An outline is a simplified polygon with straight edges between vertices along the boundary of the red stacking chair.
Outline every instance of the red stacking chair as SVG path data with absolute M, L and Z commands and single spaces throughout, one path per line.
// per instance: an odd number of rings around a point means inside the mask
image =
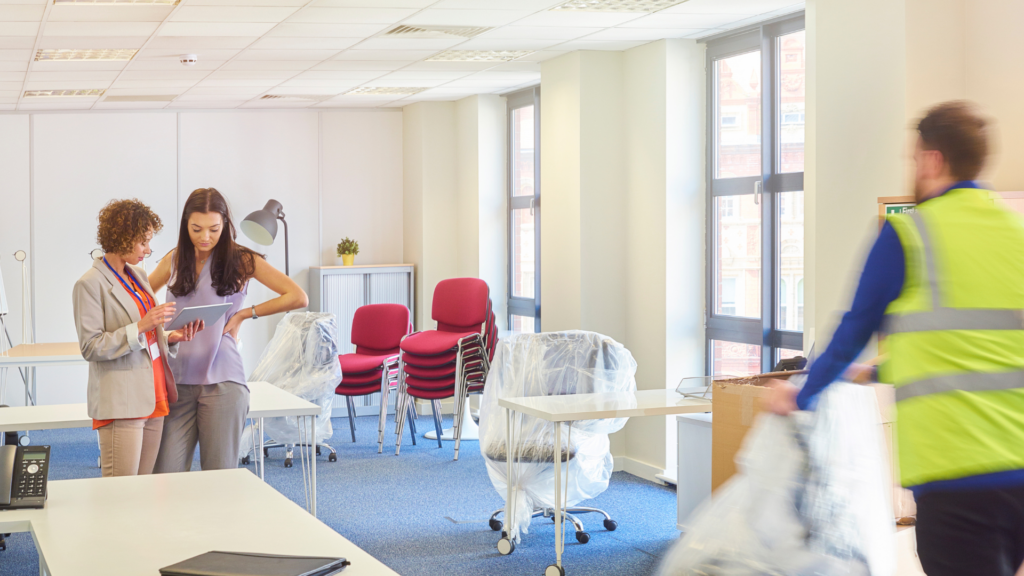
M 497 340 L 497 329 L 486 282 L 475 278 L 458 278 L 440 281 L 435 288 L 432 306 L 432 317 L 437 323 L 437 329 L 415 333 L 402 339 L 399 366 L 399 392 L 398 401 L 407 406 L 414 398 L 431 401 L 439 448 L 441 443 L 440 399 L 455 397 L 454 431 L 456 461 L 459 453 L 461 427 L 468 394 L 482 392 Z M 396 456 L 400 451 L 403 423 L 399 423 Z
M 402 339 L 412 331 L 410 312 L 406 306 L 398 304 L 373 304 L 359 307 L 353 315 L 351 341 L 356 347 L 356 352 L 339 356 L 342 372 L 342 380 L 336 388 L 336 394 L 346 397 L 352 438 L 355 443 L 354 406 L 353 397 L 381 393 L 378 439 L 378 453 L 382 452 L 382 448 L 389 393 L 398 383 L 399 346 Z M 410 425 L 414 446 L 416 433 L 411 411 L 409 411 Z M 396 420 L 401 420 L 399 407 L 396 401 Z

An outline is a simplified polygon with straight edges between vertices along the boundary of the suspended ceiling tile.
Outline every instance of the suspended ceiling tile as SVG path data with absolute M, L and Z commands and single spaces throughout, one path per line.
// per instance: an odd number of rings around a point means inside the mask
M 252 49 L 241 52 L 236 60 L 260 61 L 273 60 L 289 60 L 293 61 L 312 60 L 320 61 L 325 60 L 337 54 L 339 50 L 261 50 Z
M 549 50 L 545 51 L 539 51 L 525 56 L 518 59 L 517 62 L 540 62 L 566 54 L 569 50 Z
M 256 23 L 279 22 L 296 12 L 298 8 L 288 7 L 208 6 L 196 6 L 184 5 L 170 18 L 170 22 L 211 22 Z
M 489 71 L 502 72 L 534 72 L 539 74 L 541 70 L 541 64 L 536 62 L 511 61 L 513 62 L 502 63 L 494 67 Z
M 385 75 L 388 72 L 371 70 L 355 70 L 337 71 L 311 70 L 302 73 L 289 81 L 317 81 L 323 83 L 357 81 L 368 81 Z
M 558 46 L 558 48 L 571 51 L 580 50 L 615 51 L 624 51 L 650 42 L 647 41 L 590 41 L 583 39 L 565 43 Z
M 248 101 L 241 106 L 241 108 L 254 109 L 287 109 L 306 108 L 311 106 L 317 102 L 313 101 L 287 100 L 266 100 L 256 99 Z
M 28 68 L 28 61 L 27 57 L 22 60 L 2 60 L 2 50 L 0 50 L 0 71 L 26 71 Z
M 47 18 L 47 22 L 162 22 L 175 7 L 168 5 L 153 5 L 139 4 L 119 5 L 59 4 L 54 4 Z
M 133 87 L 129 88 L 125 87 L 114 86 L 105 92 L 104 97 L 116 95 L 116 96 L 135 95 L 176 95 L 185 91 L 188 87 L 184 86 L 176 87 Z
M 586 41 L 651 41 L 669 38 L 684 38 L 694 33 L 706 31 L 705 27 L 696 29 L 688 28 L 669 29 L 653 28 L 612 28 L 598 32 L 583 39 Z
M 234 49 L 239 50 L 247 47 L 257 40 L 259 36 L 156 36 L 146 47 L 150 49 L 169 49 L 182 50 L 183 52 L 196 51 L 204 49 Z
M 31 98 L 23 99 L 18 108 L 20 110 L 29 111 L 36 110 L 40 111 L 53 110 L 70 110 L 89 109 L 96 102 L 97 98 L 67 97 L 55 97 L 51 98 Z M 59 102 L 37 102 L 40 100 L 59 100 Z
M 273 94 L 284 95 L 313 95 L 329 97 L 351 89 L 359 84 L 354 83 L 340 84 L 332 86 L 282 86 L 276 87 L 269 92 Z
M 755 15 L 796 4 L 791 0 L 688 0 L 688 1 L 661 11 L 659 14 L 686 13 L 735 14 L 742 15 Z
M 46 5 L 49 0 L 0 0 L 0 4 L 7 5 Z
M 735 14 L 665 14 L 659 13 L 643 17 L 623 25 L 626 28 L 674 28 L 703 29 L 720 27 L 735 21 L 743 17 Z
M 130 67 L 131 70 L 144 71 L 177 70 L 185 69 L 198 70 L 213 70 L 224 64 L 225 60 L 201 60 L 194 65 L 187 68 L 180 63 L 177 58 L 166 58 L 162 59 L 133 60 Z
M 33 5 L 0 4 L 0 22 L 40 22 L 46 6 Z
M 153 48 L 147 47 L 136 56 L 133 61 L 156 59 L 164 60 L 178 64 L 176 69 L 194 69 L 207 60 L 216 61 L 224 61 L 234 57 L 242 51 L 240 50 L 234 50 L 204 49 L 194 52 L 198 57 L 198 62 L 193 66 L 187 66 L 180 64 L 180 57 L 187 52 L 179 49 Z
M 597 32 L 604 28 L 594 27 L 573 27 L 567 26 L 555 27 L 511 25 L 483 33 L 475 39 L 494 39 L 527 40 L 541 39 L 550 40 L 571 40 Z
M 472 61 L 468 62 L 454 61 L 421 61 L 409 65 L 403 70 L 412 71 L 420 70 L 427 71 L 479 71 L 494 67 L 499 62 L 485 61 Z
M 0 37 L 0 49 L 29 49 L 33 48 L 35 40 L 33 37 Z
M 188 91 L 188 95 L 194 96 L 197 95 L 215 95 L 219 96 L 230 95 L 237 97 L 251 97 L 263 93 L 266 88 L 258 87 L 245 87 L 237 86 L 229 87 L 207 86 L 195 86 Z
M 95 110 L 137 110 L 160 109 L 165 108 L 169 102 L 161 101 L 148 101 L 126 102 L 114 102 L 98 101 L 93 108 Z
M 0 90 L 11 90 L 16 91 L 21 89 L 22 85 L 22 81 L 0 81 Z
M 474 74 L 467 79 L 486 81 L 500 81 L 517 82 L 540 81 L 540 73 L 531 71 L 505 71 L 491 70 Z
M 214 22 L 167 22 L 160 30 L 160 36 L 261 36 L 274 27 L 275 23 L 258 23 L 236 22 L 232 23 Z
M 527 10 L 472 10 L 440 9 L 428 8 L 417 13 L 404 20 L 402 24 L 423 25 L 464 26 L 486 26 L 495 27 L 505 25 L 530 15 L 531 11 Z M 514 3 L 509 3 L 509 7 L 515 7 Z
M 26 83 L 24 89 L 29 90 L 88 90 L 97 89 L 102 90 L 108 88 L 112 82 L 108 81 L 81 81 L 73 80 L 69 81 L 53 80 L 47 80 L 45 81 L 30 81 Z M 5 89 L 4 83 L 0 83 L 0 89 Z M 21 86 L 13 86 L 5 88 L 9 89 L 13 88 L 16 89 Z
M 31 57 L 32 52 L 30 49 L 26 50 L 16 49 L 0 49 L 0 61 L 4 60 L 11 61 L 23 61 L 27 62 Z
M 10 98 L 14 98 L 16 101 L 21 92 L 20 90 L 0 90 L 0 97 L 5 99 Z
M 80 80 L 112 82 L 120 73 L 119 71 L 53 71 L 39 72 L 34 70 L 29 73 L 28 77 L 28 81 L 74 81 Z
M 214 80 L 252 80 L 258 83 L 274 81 L 282 81 L 296 75 L 294 71 L 249 70 L 218 70 L 208 76 L 204 82 L 208 82 Z
M 564 40 L 536 39 L 517 39 L 519 40 L 505 39 L 476 38 L 459 45 L 457 50 L 483 50 L 487 51 L 526 50 L 541 50 L 561 43 Z
M 308 0 L 188 0 L 188 6 L 236 6 L 259 7 L 300 7 L 306 4 Z
M 34 38 L 37 34 L 40 24 L 39 22 L 8 22 L 0 21 L 0 35 L 5 36 Z
M 446 9 L 498 9 L 509 8 L 510 4 L 519 9 L 536 12 L 562 4 L 566 0 L 515 0 L 514 3 L 507 0 L 442 0 L 431 6 L 431 8 Z
M 149 37 L 145 36 L 41 36 L 39 49 L 140 49 Z
M 230 95 L 220 96 L 211 95 L 195 96 L 190 96 L 186 94 L 178 97 L 176 100 L 168 104 L 167 108 L 199 108 L 218 109 L 233 108 L 242 104 L 248 99 Z
M 599 27 L 607 27 L 616 26 L 645 15 L 643 13 L 623 12 L 599 12 L 577 11 L 554 11 L 546 10 L 527 17 L 517 22 L 517 24 L 527 26 L 546 26 Z
M 432 87 L 444 84 L 450 80 L 432 79 L 419 79 L 415 80 L 399 79 L 392 79 L 386 76 L 366 83 L 364 84 L 369 87 Z
M 304 23 L 284 22 L 274 29 L 268 36 L 275 37 L 279 36 L 286 37 L 328 37 L 363 38 L 371 36 L 389 27 L 387 24 L 355 24 L 333 23 Z
M 0 82 L 23 82 L 27 73 L 24 72 L 0 71 Z
M 361 39 L 357 38 L 308 38 L 276 37 L 270 36 L 260 40 L 252 46 L 252 50 L 330 50 L 336 53 L 357 44 Z
M 419 85 L 418 82 L 423 81 L 450 81 L 465 77 L 474 73 L 471 71 L 436 71 L 414 70 L 400 70 L 384 76 L 381 80 L 387 80 L 404 81 L 409 85 Z
M 16 109 L 16 105 L 17 99 L 14 99 L 0 103 L 0 110 L 11 111 Z
M 313 70 L 361 70 L 384 71 L 396 70 L 410 64 L 410 60 L 372 60 L 368 61 L 348 60 L 338 60 L 336 59 L 323 62 L 315 66 Z
M 176 80 L 197 82 L 209 75 L 210 71 L 198 70 L 188 70 L 184 69 L 180 70 L 150 71 L 142 70 L 128 69 L 123 72 L 120 78 L 122 80 Z
M 444 39 L 425 39 L 391 38 L 381 37 L 377 37 L 368 39 L 358 45 L 361 50 L 405 50 L 412 51 L 416 50 L 439 51 L 450 48 L 464 41 L 462 38 Z
M 157 79 L 133 80 L 126 80 L 122 79 L 113 84 L 111 88 L 124 89 L 159 89 L 165 91 L 169 89 L 177 89 L 183 91 L 195 85 L 196 81 L 192 80 L 168 79 L 161 80 Z
M 47 22 L 44 31 L 44 35 L 51 36 L 100 36 L 104 37 L 115 36 L 149 36 L 156 30 L 159 24 L 155 22 Z
M 246 87 L 266 89 L 275 86 L 284 80 L 282 79 L 235 78 L 207 78 L 197 84 L 197 87 Z
M 348 8 L 320 7 L 314 6 L 302 10 L 290 18 L 289 22 L 324 23 L 379 24 L 389 24 L 398 22 L 417 12 L 416 9 L 370 8 Z
M 320 62 L 316 61 L 286 61 L 282 60 L 274 61 L 256 61 L 234 60 L 226 63 L 223 69 L 228 70 L 291 70 L 300 71 L 308 69 Z
M 436 2 L 436 0 L 319 0 L 314 3 L 314 6 L 327 7 L 366 8 L 396 8 L 417 9 L 424 8 Z
M 439 50 L 374 50 L 362 49 L 362 44 L 353 49 L 347 50 L 334 58 L 334 60 L 359 60 L 364 61 L 381 60 L 400 61 L 398 60 L 416 61 L 424 59 L 436 54 Z

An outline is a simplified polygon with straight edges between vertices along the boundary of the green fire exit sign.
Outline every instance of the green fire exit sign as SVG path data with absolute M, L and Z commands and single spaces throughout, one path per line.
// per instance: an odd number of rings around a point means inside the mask
M 889 204 L 885 205 L 885 215 L 894 214 L 900 214 L 913 212 L 915 209 L 915 204 Z

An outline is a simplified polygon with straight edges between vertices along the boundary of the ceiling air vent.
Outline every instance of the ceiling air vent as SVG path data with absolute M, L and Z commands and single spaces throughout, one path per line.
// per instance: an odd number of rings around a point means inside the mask
M 139 51 L 136 49 L 38 49 L 34 60 L 36 61 L 100 60 L 105 61 L 129 61 Z
M 487 27 L 434 26 L 430 25 L 399 25 L 385 33 L 384 36 L 392 37 L 413 38 L 440 38 L 444 39 L 457 38 L 472 38 L 493 28 Z
M 269 94 L 261 97 L 260 100 L 270 100 L 293 101 L 316 102 L 321 102 L 330 99 L 332 95 L 291 95 L 293 94 L 283 95 Z
M 533 53 L 534 51 L 530 50 L 486 51 L 460 50 L 450 50 L 438 54 L 427 59 L 427 61 L 476 62 L 505 62 L 514 60 Z
M 176 96 L 174 95 L 111 95 L 104 98 L 103 102 L 168 102 L 173 101 Z
M 360 87 L 346 92 L 345 95 L 410 95 L 419 93 L 429 89 L 426 87 Z
M 99 5 L 177 5 L 180 0 L 53 0 L 54 5 L 55 4 Z
M 98 89 L 82 89 L 80 90 L 29 90 L 24 92 L 24 98 L 43 97 L 95 97 L 103 95 L 106 90 Z
M 571 0 L 550 9 L 554 11 L 587 11 L 653 13 L 683 3 L 687 0 Z

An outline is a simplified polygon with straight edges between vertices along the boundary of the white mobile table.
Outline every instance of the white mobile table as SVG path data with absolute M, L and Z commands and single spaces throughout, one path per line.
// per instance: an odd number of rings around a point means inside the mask
M 22 374 L 26 396 L 26 405 L 36 405 L 36 368 L 40 366 L 56 366 L 83 365 L 87 364 L 81 353 L 78 342 L 62 343 L 18 344 L 0 355 L 0 370 L 5 370 L 12 367 L 27 368 L 28 372 Z M 0 392 L 0 403 L 4 395 Z
M 686 397 L 673 390 L 646 390 L 633 393 L 607 393 L 507 398 L 498 400 L 499 406 L 506 409 L 506 439 L 507 453 L 512 455 L 515 437 L 514 426 L 516 414 L 524 414 L 554 423 L 568 422 L 570 426 L 573 421 L 711 412 L 712 407 L 710 399 Z M 561 425 L 555 425 L 552 459 L 554 470 L 554 506 L 556 563 L 545 568 L 544 576 L 564 576 L 565 572 L 561 562 L 564 548 L 564 536 L 562 528 L 561 479 Z M 504 555 L 514 550 L 506 536 L 498 543 L 498 548 Z M 510 518 L 507 507 L 513 501 L 513 481 L 508 481 L 505 518 Z M 513 478 L 513 457 L 507 459 L 507 478 Z
M 353 563 L 342 572 L 346 576 L 398 576 L 395 572 L 245 470 L 224 470 L 188 473 L 56 481 L 48 484 L 48 499 L 43 509 L 0 512 L 0 532 L 31 532 L 39 554 L 41 576 L 158 576 L 158 569 L 210 551 L 223 551 L 343 557 Z
M 292 416 L 297 417 L 300 431 L 315 436 L 315 422 L 322 409 L 318 405 L 300 398 L 265 382 L 249 382 L 250 400 L 248 418 L 257 421 L 258 432 L 254 432 L 253 437 L 259 442 L 255 449 L 256 464 L 261 479 L 265 478 L 263 452 L 263 418 Z M 13 407 L 0 409 L 0 433 L 8 431 L 25 431 L 70 428 L 87 428 L 92 426 L 92 421 L 87 412 L 87 404 L 71 404 Z M 312 514 L 316 515 L 316 465 L 315 450 L 311 449 L 307 465 L 304 447 L 299 446 L 300 457 L 309 487 L 307 506 Z M 311 423 L 307 428 L 305 418 L 310 419 Z

